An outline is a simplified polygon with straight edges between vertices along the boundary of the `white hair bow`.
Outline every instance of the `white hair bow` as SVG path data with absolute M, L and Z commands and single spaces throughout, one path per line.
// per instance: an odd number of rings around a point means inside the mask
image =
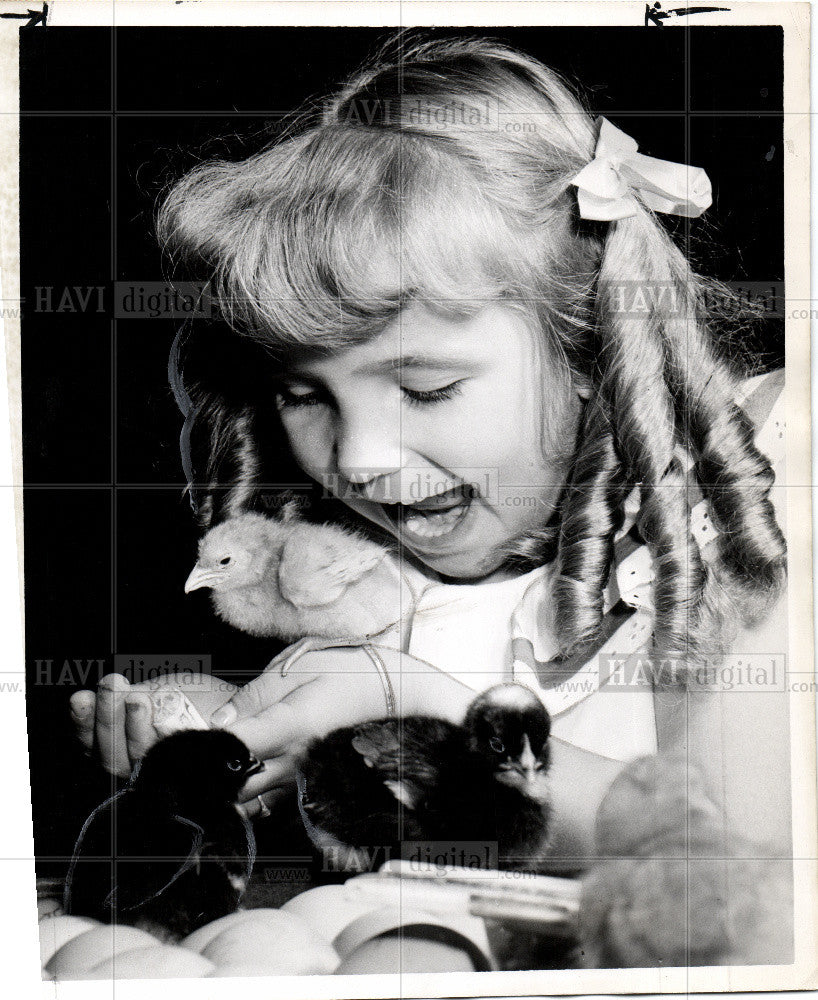
M 638 205 L 633 192 L 637 190 L 645 204 L 655 211 L 693 218 L 700 216 L 712 203 L 711 182 L 703 169 L 639 154 L 637 142 L 603 117 L 600 121 L 600 129 L 594 157 L 570 182 L 576 186 L 580 215 L 585 219 L 611 221 L 637 215 Z

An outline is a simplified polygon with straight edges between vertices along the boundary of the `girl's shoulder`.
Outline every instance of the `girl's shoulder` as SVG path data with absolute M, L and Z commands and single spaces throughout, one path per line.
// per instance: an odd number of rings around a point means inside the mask
M 786 416 L 785 375 L 784 368 L 749 378 L 743 381 L 736 396 L 736 401 L 743 411 L 753 427 L 755 443 L 761 453 L 767 457 L 774 469 L 783 462 L 786 444 Z
M 785 383 L 785 370 L 783 368 L 749 377 L 741 381 L 735 396 L 735 400 L 745 411 L 755 425 L 764 420 L 772 407 L 782 395 Z
M 736 400 L 753 427 L 754 442 L 759 452 L 769 461 L 774 477 L 774 486 L 770 493 L 770 498 L 780 527 L 786 532 L 786 490 L 779 488 L 786 485 L 786 402 L 784 369 L 781 369 L 744 380 Z

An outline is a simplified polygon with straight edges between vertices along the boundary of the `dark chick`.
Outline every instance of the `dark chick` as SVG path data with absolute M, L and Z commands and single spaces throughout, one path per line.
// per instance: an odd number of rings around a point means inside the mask
M 548 782 L 550 720 L 546 709 L 530 690 L 518 684 L 502 684 L 485 691 L 472 703 L 462 726 L 425 716 L 384 719 L 338 730 L 310 746 L 299 780 L 302 811 L 309 834 L 318 847 L 387 848 L 397 857 L 403 841 L 479 841 L 497 845 L 503 865 L 524 865 L 536 860 L 546 847 L 549 813 Z
M 150 749 L 126 788 L 92 812 L 80 833 L 66 880 L 65 911 L 107 922 L 132 924 L 170 939 L 181 939 L 202 925 L 236 910 L 252 871 L 256 844 L 248 821 L 235 809 L 240 791 L 247 778 L 264 767 L 237 737 L 221 730 L 179 732 L 162 739 Z
M 540 699 L 527 687 L 517 684 L 502 684 L 490 688 L 476 699 L 469 708 L 465 721 L 469 750 L 481 757 L 492 774 L 492 801 L 501 856 L 510 864 L 517 863 L 525 865 L 543 853 L 546 845 L 549 813 L 550 717 Z

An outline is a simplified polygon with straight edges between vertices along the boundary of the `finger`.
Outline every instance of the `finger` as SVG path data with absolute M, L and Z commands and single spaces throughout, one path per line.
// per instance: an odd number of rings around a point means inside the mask
M 96 708 L 96 741 L 104 767 L 110 772 L 122 777 L 127 777 L 130 773 L 130 765 L 125 738 L 124 723 L 124 697 L 130 686 L 126 678 L 119 674 L 107 674 L 99 681 L 97 689 Z
M 236 807 L 246 818 L 251 819 L 258 817 L 266 818 L 268 811 L 273 811 L 279 802 L 291 795 L 291 790 L 284 788 L 277 788 L 259 795 Z
M 270 706 L 286 697 L 309 682 L 330 674 L 348 674 L 351 669 L 372 673 L 373 667 L 370 659 L 361 649 L 341 640 L 316 640 L 309 637 L 295 644 L 289 650 L 298 649 L 298 655 L 294 661 L 288 661 L 293 668 L 283 677 L 278 665 L 283 662 L 281 653 L 259 676 L 239 690 L 229 701 L 211 716 L 211 724 L 216 727 L 231 727 L 236 719 L 257 715 Z
M 286 701 L 280 701 L 264 709 L 255 715 L 240 719 L 228 728 L 243 742 L 253 754 L 263 760 L 280 756 L 294 744 L 303 742 L 307 734 L 303 711 L 294 707 Z
M 227 703 L 212 714 L 210 721 L 214 727 L 223 728 L 230 726 L 238 719 L 256 716 L 272 706 L 294 690 L 308 682 L 314 678 L 297 675 L 282 677 L 280 672 L 268 669 L 238 690 Z
M 151 692 L 164 687 L 174 688 L 183 692 L 205 721 L 238 690 L 235 685 L 214 675 L 193 672 L 187 673 L 176 671 L 154 677 L 147 681 L 137 684 L 132 684 L 132 690 L 144 690 Z
M 89 752 L 94 748 L 94 736 L 96 697 L 93 691 L 83 690 L 72 695 L 70 699 L 70 708 L 72 720 L 76 728 L 77 735 L 84 748 Z
M 239 798 L 240 802 L 248 802 L 260 794 L 268 792 L 276 788 L 291 786 L 295 780 L 296 766 L 296 758 L 288 753 L 277 758 L 264 761 L 265 767 L 263 772 L 250 777 L 242 788 Z
M 379 675 L 372 673 L 356 677 L 357 686 L 354 697 L 350 697 L 350 678 L 341 674 L 315 676 L 257 715 L 239 720 L 228 728 L 244 742 L 255 755 L 262 759 L 275 758 L 287 753 L 300 755 L 312 739 L 325 736 L 334 729 L 381 717 L 383 713 L 383 689 Z
M 138 760 L 142 759 L 156 740 L 157 735 L 153 725 L 152 704 L 148 696 L 141 693 L 131 693 L 125 699 L 125 734 L 127 751 L 131 767 Z

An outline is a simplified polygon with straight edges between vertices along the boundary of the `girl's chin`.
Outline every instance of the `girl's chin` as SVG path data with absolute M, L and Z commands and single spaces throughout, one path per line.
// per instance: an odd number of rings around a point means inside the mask
M 439 575 L 457 581 L 486 581 L 489 577 L 493 577 L 501 567 L 503 560 L 492 554 L 480 554 L 468 553 L 435 558 L 415 553 L 417 557 L 430 569 Z

